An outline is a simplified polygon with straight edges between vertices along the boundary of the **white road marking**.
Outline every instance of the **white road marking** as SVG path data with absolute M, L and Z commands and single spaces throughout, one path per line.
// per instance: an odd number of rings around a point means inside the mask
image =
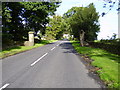
M 32 66 L 36 64 L 36 63 L 40 61 L 43 57 L 44 57 L 49 53 L 46 53 L 34 62 L 30 65 Z
M 2 90 L 11 84 L 8 83 L 6 84 L 0 88 L 0 90 Z
M 62 44 L 62 43 L 63 42 L 59 43 Z
M 57 47 L 54 47 L 50 50 L 53 50 Z
M 61 42 L 56 46 L 58 46 L 63 43 Z

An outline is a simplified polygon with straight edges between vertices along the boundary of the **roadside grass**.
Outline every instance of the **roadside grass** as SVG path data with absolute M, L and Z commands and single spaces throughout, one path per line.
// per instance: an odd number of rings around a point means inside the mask
M 29 50 L 34 49 L 32 48 L 36 48 L 44 45 L 47 44 L 57 41 L 58 40 L 43 40 L 39 43 L 35 43 L 35 45 L 33 46 L 17 46 L 10 48 L 4 50 L 0 52 L 0 58 L 4 58 L 15 54 Z
M 94 42 L 100 42 L 100 40 L 94 40 Z
M 99 75 L 101 79 L 102 80 L 104 81 L 106 85 L 110 88 L 119 88 L 120 85 L 119 80 L 118 69 L 118 65 L 120 65 L 120 56 L 113 54 L 110 53 L 104 50 L 98 48 L 84 47 L 80 47 L 80 45 L 78 41 L 71 41 L 73 46 L 74 46 L 75 49 L 78 53 L 87 55 L 88 56 L 95 61 L 92 62 L 92 64 L 93 66 L 101 68 L 96 72 L 99 74 Z

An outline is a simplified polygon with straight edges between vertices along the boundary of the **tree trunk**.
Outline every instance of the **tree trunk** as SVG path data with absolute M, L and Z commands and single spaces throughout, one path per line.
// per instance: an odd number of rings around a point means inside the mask
M 81 29 L 80 36 L 80 42 L 81 46 L 84 46 L 84 36 L 85 32 L 82 30 Z

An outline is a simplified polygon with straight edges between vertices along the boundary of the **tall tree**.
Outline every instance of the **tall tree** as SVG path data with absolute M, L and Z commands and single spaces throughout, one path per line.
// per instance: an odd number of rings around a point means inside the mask
M 96 13 L 96 9 L 93 4 L 92 2 L 91 4 L 90 4 L 86 7 L 74 7 L 69 10 L 68 11 L 68 12 L 64 14 L 64 18 L 68 18 L 68 21 L 72 29 L 72 33 L 74 34 L 74 37 L 78 38 L 80 41 L 82 46 L 84 46 L 83 42 L 85 41 L 83 40 L 87 41 L 91 41 L 96 39 L 97 37 L 97 32 L 99 32 L 99 25 L 98 21 L 99 17 L 97 11 Z
M 62 30 L 64 23 L 63 25 L 63 20 L 61 16 L 58 16 L 54 15 L 53 18 L 51 18 L 49 23 L 46 29 L 46 35 L 47 39 L 60 39 L 61 35 L 62 37 L 63 30 Z
M 3 36 L 5 39 L 7 34 L 9 37 L 10 38 L 15 41 L 17 40 L 18 41 L 22 40 L 27 37 L 27 33 L 32 30 L 36 32 L 39 30 L 42 30 L 40 31 L 44 32 L 46 24 L 49 22 L 49 17 L 47 16 L 52 15 L 54 15 L 54 11 L 55 12 L 57 7 L 59 7 L 60 2 L 3 2 L 3 8 L 2 6 L 3 12 L 2 11 L 3 19 Z

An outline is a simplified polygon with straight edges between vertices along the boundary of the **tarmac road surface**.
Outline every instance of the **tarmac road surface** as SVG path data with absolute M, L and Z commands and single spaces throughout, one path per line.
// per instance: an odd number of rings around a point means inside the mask
M 18 54 L 2 59 L 2 85 L 1 89 L 4 88 L 102 88 L 103 86 L 89 75 L 88 73 L 89 73 L 84 64 L 83 64 L 73 48 L 70 42 L 66 40 L 61 40 L 59 41 L 34 49 Z

